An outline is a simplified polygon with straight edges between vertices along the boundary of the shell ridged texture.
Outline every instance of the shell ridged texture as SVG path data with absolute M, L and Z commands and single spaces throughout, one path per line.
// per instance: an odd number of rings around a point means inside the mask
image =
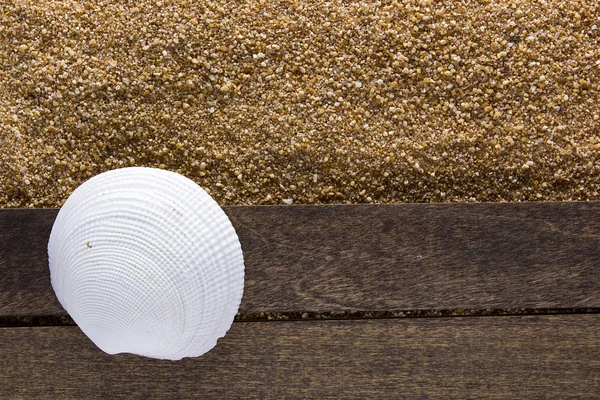
M 174 360 L 202 355 L 215 346 L 218 338 L 223 337 L 230 327 L 242 299 L 244 280 L 244 266 L 241 245 L 233 227 L 225 213 L 205 191 L 192 181 L 176 173 L 152 168 L 133 167 L 112 170 L 93 177 L 75 190 L 60 210 L 51 232 L 48 249 L 52 285 L 61 304 L 86 335 L 101 349 L 109 354 L 131 353 L 149 357 Z

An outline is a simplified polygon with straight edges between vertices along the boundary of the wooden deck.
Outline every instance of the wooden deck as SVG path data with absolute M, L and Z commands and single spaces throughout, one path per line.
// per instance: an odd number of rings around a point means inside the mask
M 600 202 L 556 203 L 506 203 L 224 207 L 239 235 L 245 256 L 246 272 L 245 292 L 235 324 L 213 350 L 201 357 L 175 362 L 149 359 L 127 354 L 108 356 L 95 347 L 61 308 L 50 286 L 46 247 L 57 209 L 0 210 L 0 357 L 0 398 L 277 398 L 466 398 L 489 399 L 521 398 L 600 398 Z

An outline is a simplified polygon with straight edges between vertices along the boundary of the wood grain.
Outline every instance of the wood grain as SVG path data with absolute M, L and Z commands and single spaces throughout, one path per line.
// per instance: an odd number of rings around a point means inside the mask
M 0 368 L 0 397 L 45 399 L 106 398 L 150 399 L 155 398 L 257 398 L 262 399 L 393 398 L 522 399 L 526 398 L 597 399 L 600 392 L 600 315 L 569 315 L 564 316 L 452 318 L 397 320 L 236 323 L 213 350 L 200 357 L 176 362 L 150 359 L 127 354 L 109 356 L 97 349 L 77 327 L 0 328 L 0 353 L 9 363 Z
M 58 209 L 24 209 L 18 210 L 0 209 L 0 273 L 2 277 L 0 281 L 0 316 L 11 315 L 31 315 L 66 314 L 53 292 L 50 283 L 48 264 L 47 246 L 52 225 L 57 214 Z
M 600 202 L 551 203 L 408 204 L 374 205 L 259 206 L 224 207 L 239 235 L 244 253 L 246 266 L 245 290 L 240 312 L 366 310 L 528 308 L 600 307 Z M 0 316 L 31 315 L 66 315 L 56 300 L 49 281 L 46 245 L 57 209 L 0 210 Z

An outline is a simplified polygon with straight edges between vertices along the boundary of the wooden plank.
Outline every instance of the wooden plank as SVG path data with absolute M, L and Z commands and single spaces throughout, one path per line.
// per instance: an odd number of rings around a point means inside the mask
M 0 281 L 0 316 L 21 315 L 67 314 L 60 305 L 51 287 L 48 263 L 47 246 L 52 226 L 58 212 L 58 209 L 24 209 L 20 210 L 0 209 L 0 273 L 2 277 Z
M 600 307 L 600 203 L 556 203 L 423 204 L 310 206 L 237 208 L 226 210 L 240 236 L 248 269 L 242 310 L 360 310 L 485 308 Z
M 245 256 L 246 281 L 240 312 L 285 311 L 474 309 L 600 307 L 600 202 L 562 203 L 545 203 L 407 204 L 379 205 L 257 206 L 224 207 L 240 237 Z M 0 316 L 29 315 L 65 315 L 51 289 L 47 264 L 46 245 L 57 209 L 4 209 L 0 214 Z
M 144 358 L 127 354 L 109 356 L 97 349 L 77 327 L 0 328 L 0 353 L 7 362 L 0 369 L 0 397 L 48 399 L 73 398 L 210 398 L 320 398 L 435 398 L 520 399 L 524 398 L 597 399 L 600 392 L 600 315 L 569 315 L 561 316 L 415 319 L 397 320 L 236 323 L 215 348 L 201 357 L 174 362 Z

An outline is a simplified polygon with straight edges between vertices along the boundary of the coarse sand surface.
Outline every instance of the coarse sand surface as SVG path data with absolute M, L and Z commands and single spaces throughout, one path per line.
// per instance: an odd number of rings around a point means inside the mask
M 206 189 L 221 205 L 272 204 L 585 200 L 600 200 L 600 1 L 514 0 L 296 1 L 114 0 L 76 1 L 62 0 L 3 0 L 0 4 L 0 207 L 59 207 L 77 186 L 98 173 L 125 166 L 144 166 L 168 169 L 185 175 Z

